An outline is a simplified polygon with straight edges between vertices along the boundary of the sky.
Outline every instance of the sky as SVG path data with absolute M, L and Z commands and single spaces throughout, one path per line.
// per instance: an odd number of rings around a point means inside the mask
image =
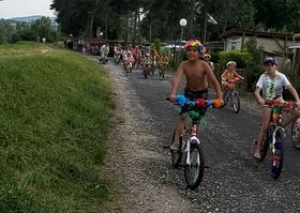
M 51 10 L 50 9 L 50 5 L 52 2 L 52 0 L 4 0 L 0 1 L 0 18 L 4 18 L 4 19 L 8 18 L 19 17 L 37 15 L 49 16 L 51 17 L 55 16 Z

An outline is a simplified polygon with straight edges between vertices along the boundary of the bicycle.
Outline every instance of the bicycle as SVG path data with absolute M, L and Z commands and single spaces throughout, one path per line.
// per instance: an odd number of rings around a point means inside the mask
M 165 64 L 161 64 L 160 67 L 159 76 L 160 74 L 161 80 L 164 80 L 165 76 L 165 71 L 166 73 L 167 67 L 169 65 Z
M 239 113 L 240 109 L 240 99 L 238 93 L 235 89 L 235 82 L 241 79 L 245 79 L 241 76 L 238 77 L 237 77 L 233 80 L 231 79 L 227 79 L 226 82 L 228 82 L 227 87 L 224 92 L 223 94 L 224 106 L 225 106 L 229 103 L 231 104 L 235 113 Z
M 292 123 L 291 128 L 291 140 L 295 149 L 300 150 L 300 118 L 297 119 Z
M 289 102 L 284 102 L 276 100 L 267 100 L 264 106 L 272 108 L 272 114 L 264 142 L 261 146 L 261 157 L 258 161 L 263 161 L 267 154 L 269 147 L 271 150 L 271 176 L 276 180 L 280 176 L 282 169 L 283 165 L 284 153 L 284 148 L 285 144 L 284 141 L 286 137 L 286 133 L 285 129 L 282 125 L 282 109 L 285 108 L 297 108 L 297 105 Z M 257 144 L 257 139 L 255 144 Z
M 176 104 L 187 109 L 188 114 L 190 119 L 192 120 L 192 124 L 191 128 L 185 127 L 180 137 L 179 150 L 175 152 L 171 150 L 171 158 L 172 166 L 175 168 L 184 167 L 184 175 L 187 186 L 192 190 L 197 188 L 201 182 L 204 174 L 205 164 L 205 159 L 200 141 L 200 140 L 197 136 L 199 122 L 202 117 L 199 113 L 199 108 L 205 108 L 209 107 L 220 108 L 222 104 L 219 99 L 212 100 L 208 100 L 202 99 L 191 100 L 184 96 L 180 94 L 176 96 Z M 165 98 L 169 101 L 173 101 L 169 98 Z M 173 136 L 173 142 L 175 135 L 175 130 Z M 169 146 L 163 148 L 170 148 Z

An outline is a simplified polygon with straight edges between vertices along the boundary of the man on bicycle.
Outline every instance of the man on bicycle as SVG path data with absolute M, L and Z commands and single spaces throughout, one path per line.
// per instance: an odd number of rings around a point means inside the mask
M 207 99 L 208 93 L 208 80 L 212 83 L 216 94 L 216 98 L 222 100 L 221 87 L 208 63 L 203 60 L 198 60 L 205 50 L 205 48 L 200 41 L 196 40 L 191 40 L 186 44 L 184 48 L 187 53 L 188 60 L 181 62 L 174 77 L 171 90 L 170 97 L 171 101 L 176 99 L 176 93 L 181 81 L 181 78 L 184 74 L 186 78 L 185 96 L 192 98 L 202 98 Z M 183 113 L 185 112 L 183 108 L 180 114 L 181 115 L 177 123 L 175 135 L 173 143 L 170 147 L 171 151 L 178 151 L 179 147 L 179 141 L 180 135 L 183 130 L 185 126 L 184 121 L 184 117 Z M 200 113 L 203 117 L 206 111 L 206 108 L 201 109 Z
M 300 106 L 300 101 L 297 92 L 291 84 L 285 75 L 277 70 L 277 64 L 276 60 L 272 57 L 268 57 L 264 60 L 263 64 L 266 71 L 265 73 L 261 75 L 256 85 L 255 96 L 260 106 L 265 106 L 265 100 L 269 100 L 274 99 L 278 100 L 283 101 L 282 93 L 284 88 L 288 89 L 294 98 L 298 106 Z M 260 161 L 261 157 L 261 147 L 265 140 L 269 123 L 271 118 L 272 112 L 271 108 L 266 107 L 262 109 L 261 123 L 261 127 L 258 135 L 256 149 L 255 148 L 254 158 Z M 288 126 L 288 123 L 284 124 Z M 262 97 L 261 94 L 261 90 L 262 92 Z

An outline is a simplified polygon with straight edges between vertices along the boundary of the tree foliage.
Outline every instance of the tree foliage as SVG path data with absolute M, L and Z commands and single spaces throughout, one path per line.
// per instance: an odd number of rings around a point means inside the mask
M 155 37 L 162 41 L 179 40 L 181 33 L 181 28 L 178 21 L 182 18 L 186 18 L 188 23 L 183 32 L 183 38 L 184 40 L 194 37 L 207 41 L 218 40 L 223 32 L 232 29 L 244 29 L 271 30 L 283 32 L 300 32 L 300 2 L 297 0 L 225 0 L 220 1 L 206 0 L 117 0 L 53 0 L 50 8 L 56 11 L 57 17 L 57 21 L 60 25 L 62 33 L 69 35 L 88 37 L 92 38 L 97 36 L 97 28 L 103 32 L 103 36 L 108 39 L 120 39 L 133 42 L 142 41 L 154 41 Z M 1 34 L 0 42 L 15 40 L 19 38 L 20 34 L 12 33 L 2 21 L 0 24 Z M 26 38 L 36 36 L 28 29 L 21 30 Z M 38 30 L 42 34 L 50 35 L 41 25 Z M 209 14 L 217 21 L 216 25 L 212 24 L 207 15 Z M 45 20 L 38 24 L 48 27 Z M 143 8 L 143 17 L 140 12 L 140 8 Z
M 14 43 L 22 40 L 25 41 L 41 41 L 44 36 L 48 42 L 54 42 L 58 40 L 58 34 L 57 30 L 53 29 L 50 18 L 44 17 L 41 18 L 32 23 L 20 22 L 8 20 L 3 20 L 5 19 L 0 20 L 0 44 L 9 43 Z

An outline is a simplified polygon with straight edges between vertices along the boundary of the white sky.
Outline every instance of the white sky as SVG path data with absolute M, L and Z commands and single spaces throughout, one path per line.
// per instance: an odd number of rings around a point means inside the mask
M 52 0 L 4 0 L 0 1 L 0 18 L 6 18 L 19 17 L 37 15 L 51 16 L 52 17 L 54 16 L 53 11 L 50 10 L 50 5 L 52 2 Z

